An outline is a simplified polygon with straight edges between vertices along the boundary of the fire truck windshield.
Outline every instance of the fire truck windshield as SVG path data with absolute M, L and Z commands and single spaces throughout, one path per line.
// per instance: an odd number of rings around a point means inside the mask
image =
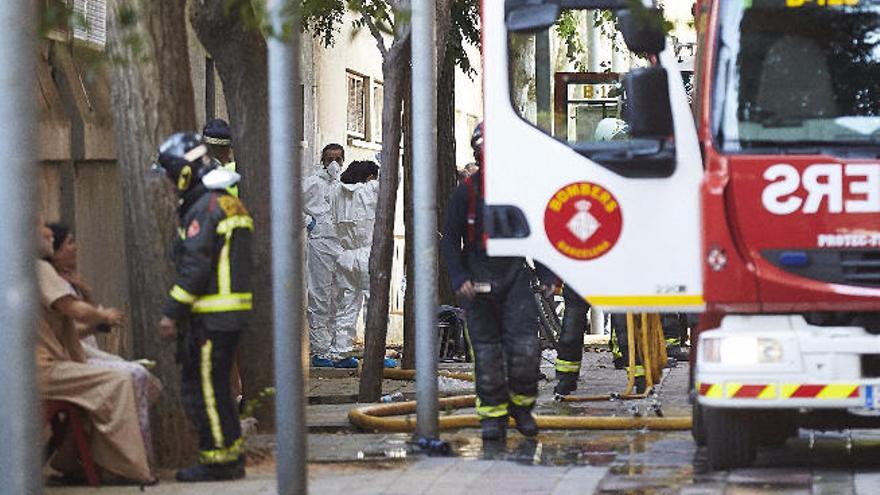
M 754 0 L 722 2 L 713 99 L 712 124 L 717 143 L 723 150 L 733 152 L 769 146 L 786 148 L 790 153 L 798 145 L 861 146 L 880 147 L 880 0 L 836 0 L 842 6 L 830 6 L 835 0 Z

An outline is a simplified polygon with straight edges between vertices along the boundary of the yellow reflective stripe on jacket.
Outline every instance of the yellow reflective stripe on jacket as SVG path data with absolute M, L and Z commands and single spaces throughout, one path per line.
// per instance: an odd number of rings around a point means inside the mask
M 508 405 L 507 403 L 491 406 L 482 405 L 479 396 L 476 400 L 476 412 L 480 419 L 493 418 L 505 417 L 508 413 Z
M 221 235 L 227 235 L 237 228 L 244 228 L 253 230 L 253 221 L 252 217 L 245 215 L 237 215 L 228 217 L 218 222 L 216 232 Z
M 192 305 L 192 312 L 199 314 L 252 310 L 252 293 L 232 293 L 230 294 L 218 294 L 201 297 Z
M 199 462 L 203 464 L 222 464 L 236 462 L 243 452 L 243 443 L 242 438 L 238 438 L 231 446 L 220 448 L 213 450 L 199 451 Z
M 225 235 L 225 240 L 224 245 L 219 255 L 217 272 L 218 278 L 218 294 L 223 295 L 231 294 L 232 290 L 231 285 L 230 248 L 233 231 L 238 228 L 244 228 L 253 230 L 253 220 L 250 216 L 244 215 L 236 215 L 224 219 L 219 222 L 216 230 L 219 235 Z
M 536 396 L 521 394 L 510 394 L 511 403 L 516 406 L 525 407 L 529 407 L 534 404 L 536 400 Z
M 201 347 L 201 353 L 200 372 L 203 400 L 206 414 L 209 421 L 210 430 L 216 447 L 223 449 L 225 444 L 212 380 L 212 358 L 213 340 L 207 339 Z
M 569 361 L 557 358 L 555 364 L 555 368 L 557 372 L 578 373 L 580 370 L 581 365 L 580 361 Z
M 218 294 L 228 294 L 232 293 L 231 284 L 230 247 L 231 241 L 231 232 L 225 235 L 225 241 L 219 255 L 217 272 L 218 278 Z
M 191 305 L 197 300 L 197 296 L 190 293 L 178 285 L 174 285 L 171 290 L 169 294 L 173 299 L 182 304 Z

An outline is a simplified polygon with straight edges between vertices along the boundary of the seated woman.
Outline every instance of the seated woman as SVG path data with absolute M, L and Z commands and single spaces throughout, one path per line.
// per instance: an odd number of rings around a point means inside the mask
M 127 361 L 118 356 L 101 350 L 93 331 L 80 340 L 88 364 L 101 368 L 126 371 L 132 375 L 140 429 L 150 464 L 154 465 L 154 460 L 149 415 L 149 408 L 158 398 L 162 390 L 162 383 L 143 366 L 135 362 Z M 66 225 L 54 223 L 49 225 L 53 236 L 53 255 L 48 259 L 59 275 L 68 282 L 72 289 L 81 300 L 94 304 L 91 288 L 77 271 L 77 248 L 74 235 Z

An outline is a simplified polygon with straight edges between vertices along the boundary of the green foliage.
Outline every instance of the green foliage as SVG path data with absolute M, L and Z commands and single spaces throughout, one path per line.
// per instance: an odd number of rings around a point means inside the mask
M 448 37 L 447 56 L 452 58 L 457 66 L 461 68 L 463 72 L 472 78 L 477 74 L 470 61 L 465 50 L 465 45 L 480 46 L 479 2 L 475 0 L 452 0 L 452 26 Z
M 308 31 L 326 47 L 333 46 L 340 29 L 346 8 L 359 14 L 352 24 L 357 29 L 375 29 L 380 33 L 393 34 L 397 25 L 409 22 L 408 12 L 395 11 L 391 2 L 387 0 L 303 0 L 302 9 L 303 29 Z M 466 44 L 478 46 L 480 41 L 479 18 L 479 0 L 452 0 L 452 27 L 448 39 L 447 56 L 452 57 L 457 65 L 466 73 L 472 76 L 476 73 L 465 51 Z
M 584 72 L 589 71 L 586 65 L 583 61 L 583 56 L 587 53 L 578 29 L 579 20 L 575 11 L 569 10 L 565 10 L 562 14 L 556 25 L 556 33 L 566 48 L 566 57 L 579 71 Z
M 345 4 L 343 0 L 303 0 L 302 9 L 303 29 L 308 31 L 321 41 L 322 45 L 326 47 L 331 47 L 334 43 L 334 38 L 339 29 L 338 27 L 342 21 L 345 8 Z

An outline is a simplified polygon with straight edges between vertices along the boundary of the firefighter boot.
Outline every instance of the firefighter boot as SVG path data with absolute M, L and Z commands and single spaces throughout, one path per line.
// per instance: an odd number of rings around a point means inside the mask
M 578 373 L 562 372 L 557 372 L 556 375 L 558 381 L 554 389 L 555 396 L 567 396 L 577 389 Z
M 508 420 L 507 416 L 502 416 L 504 417 L 483 419 L 480 421 L 482 432 L 482 440 L 485 442 L 504 442 L 506 439 L 506 432 Z
M 527 437 L 533 437 L 537 435 L 539 431 L 539 429 L 534 417 L 531 412 L 531 407 L 516 406 L 512 405 L 510 407 L 510 414 L 515 420 L 517 430 L 523 435 Z

